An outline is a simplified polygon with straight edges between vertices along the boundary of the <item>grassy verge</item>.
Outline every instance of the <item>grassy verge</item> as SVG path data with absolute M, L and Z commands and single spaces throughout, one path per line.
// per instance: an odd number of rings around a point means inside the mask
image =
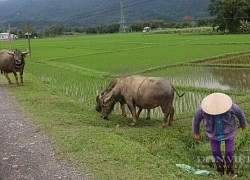
M 104 121 L 99 118 L 99 114 L 95 112 L 94 108 L 74 100 L 66 95 L 56 91 L 52 85 L 38 81 L 30 74 L 25 73 L 25 85 L 20 87 L 10 86 L 11 93 L 17 100 L 23 108 L 26 114 L 32 122 L 40 126 L 41 132 L 46 134 L 52 137 L 55 151 L 58 155 L 58 158 L 65 159 L 80 172 L 88 170 L 92 175 L 89 179 L 197 179 L 201 178 L 189 173 L 185 172 L 174 166 L 179 163 L 194 165 L 196 160 L 195 157 L 190 157 L 193 147 L 188 145 L 193 142 L 190 132 L 190 119 L 183 120 L 181 123 L 176 123 L 171 127 L 164 129 L 160 128 L 161 119 L 153 119 L 149 121 L 142 118 L 138 121 L 137 127 L 130 127 L 130 118 L 125 118 L 115 115 L 111 115 L 109 121 Z M 213 171 L 213 167 L 208 169 Z

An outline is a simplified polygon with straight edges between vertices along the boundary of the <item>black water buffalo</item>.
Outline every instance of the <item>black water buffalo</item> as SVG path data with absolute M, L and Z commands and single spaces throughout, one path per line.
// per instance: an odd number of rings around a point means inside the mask
M 164 120 L 162 126 L 164 128 L 167 124 L 168 118 L 170 114 L 168 125 L 172 124 L 174 113 L 173 101 L 175 91 L 180 98 L 185 94 L 179 95 L 174 86 L 170 84 L 168 80 L 158 77 L 146 77 L 138 75 L 129 76 L 123 78 L 113 87 L 111 91 L 101 97 L 100 101 L 102 108 L 101 110 L 102 118 L 107 118 L 109 114 L 110 114 L 114 107 L 115 103 L 121 99 L 127 104 L 130 111 L 132 115 L 132 121 L 131 125 L 135 125 L 137 118 L 136 110 L 136 106 L 142 109 L 152 109 L 160 106 L 164 114 Z
M 124 77 L 118 77 L 114 79 L 113 79 L 106 89 L 98 95 L 96 97 L 96 108 L 95 106 L 96 111 L 101 112 L 102 110 L 101 101 L 100 101 L 102 97 L 111 91 Z M 126 117 L 127 115 L 125 108 L 125 105 L 126 103 L 124 99 L 121 98 L 117 100 L 120 104 L 120 107 L 122 112 L 122 116 Z M 147 115 L 146 119 L 150 119 L 150 109 L 148 109 Z M 139 108 L 137 114 L 137 118 L 138 118 L 142 110 L 142 108 Z
M 16 80 L 16 84 L 19 85 L 18 79 L 17 72 L 20 72 L 20 83 L 22 86 L 23 82 L 23 72 L 25 64 L 25 63 L 24 59 L 29 52 L 28 51 L 24 52 L 22 52 L 19 50 L 15 49 L 10 51 L 11 50 L 5 50 L 5 49 L 0 51 L 0 69 L 2 74 L 3 72 L 5 76 L 10 84 L 11 84 L 11 81 L 8 75 L 8 73 L 11 73 L 11 71 L 14 75 Z

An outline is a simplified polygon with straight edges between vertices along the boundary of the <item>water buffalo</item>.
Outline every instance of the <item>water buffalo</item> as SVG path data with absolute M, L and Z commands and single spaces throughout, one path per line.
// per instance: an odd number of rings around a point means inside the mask
M 137 118 L 136 110 L 136 106 L 142 109 L 152 109 L 160 106 L 164 114 L 164 118 L 162 127 L 166 127 L 169 115 L 170 115 L 168 125 L 172 124 L 174 113 L 173 101 L 175 91 L 180 98 L 185 94 L 179 95 L 174 86 L 170 84 L 168 80 L 158 77 L 148 77 L 137 75 L 132 75 L 123 78 L 114 86 L 110 92 L 101 97 L 100 101 L 102 108 L 101 113 L 103 118 L 107 118 L 109 114 L 110 114 L 114 107 L 115 103 L 121 99 L 127 104 L 130 111 L 132 115 L 132 121 L 131 125 L 135 125 Z
M 119 82 L 119 81 L 123 79 L 125 77 L 118 77 L 114 79 L 113 79 L 106 89 L 98 95 L 96 97 L 96 108 L 95 106 L 96 111 L 101 112 L 102 110 L 101 101 L 100 101 L 102 97 L 111 91 Z M 120 107 L 122 112 L 122 116 L 126 117 L 127 115 L 125 108 L 126 101 L 125 103 L 124 99 L 121 98 L 117 100 L 120 104 Z M 149 110 L 148 108 L 147 115 L 146 119 L 150 119 L 150 108 Z M 138 118 L 142 110 L 142 108 L 139 108 L 137 114 L 137 118 Z
M 10 51 L 11 50 L 5 50 L 5 49 L 0 51 L 0 69 L 2 74 L 3 72 L 5 76 L 10 84 L 12 83 L 8 75 L 8 73 L 11 73 L 11 71 L 14 75 L 16 80 L 16 84 L 19 85 L 18 79 L 17 72 L 20 72 L 20 83 L 22 86 L 23 82 L 23 72 L 25 64 L 25 63 L 24 59 L 29 52 L 28 51 L 24 52 L 22 52 L 19 50 L 15 49 Z

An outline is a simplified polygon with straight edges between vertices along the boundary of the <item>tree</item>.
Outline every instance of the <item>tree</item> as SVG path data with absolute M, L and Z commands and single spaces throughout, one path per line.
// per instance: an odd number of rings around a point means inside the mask
M 240 24 L 241 24 L 239 28 L 240 30 L 243 34 L 250 33 L 250 23 L 246 20 L 247 21 L 242 20 L 241 22 L 240 20 Z
M 210 3 L 208 7 L 208 11 L 210 11 L 210 15 L 212 16 L 216 16 L 219 11 L 219 8 L 222 3 L 222 0 L 210 0 Z
M 219 26 L 219 29 L 223 31 L 227 30 L 231 33 L 236 33 L 241 25 L 240 21 L 243 20 L 249 20 L 248 15 L 250 11 L 250 7 L 249 0 L 210 0 L 211 3 L 208 7 L 211 16 L 217 16 L 215 20 L 215 24 Z
M 65 32 L 65 27 L 60 25 L 53 25 L 51 26 L 47 28 L 46 27 L 44 31 L 45 35 L 45 36 L 52 37 L 56 36 L 57 35 L 62 35 L 63 32 Z

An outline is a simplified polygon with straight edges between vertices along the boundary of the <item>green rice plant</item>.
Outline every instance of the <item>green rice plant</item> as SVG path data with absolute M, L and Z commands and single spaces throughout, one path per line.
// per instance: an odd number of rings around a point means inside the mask
M 167 28 L 154 30 L 148 33 L 151 34 L 175 34 L 190 33 L 203 34 L 207 33 L 205 34 L 211 33 L 213 32 L 213 28 L 211 27 L 194 27 L 196 28 L 192 27 L 194 28 Z
M 68 65 L 68 66 L 52 63 L 45 63 L 37 65 L 37 63 L 30 63 L 26 71 L 32 72 L 32 74 L 45 83 L 53 85 L 57 89 L 65 93 L 65 94 L 85 103 L 93 105 L 95 101 L 95 97 L 97 93 L 106 87 L 110 80 L 109 76 L 112 77 L 108 74 L 95 72 L 93 71 L 84 71 L 84 69 L 80 69 L 76 67 Z
M 202 178 L 182 171 L 176 168 L 175 164 L 182 163 L 214 172 L 214 167 L 210 164 L 198 162 L 198 157 L 211 155 L 208 142 L 203 134 L 201 143 L 195 144 L 191 134 L 191 120 L 204 96 L 217 91 L 228 93 L 232 98 L 244 111 L 248 117 L 250 111 L 248 87 L 236 89 L 230 82 L 233 75 L 237 77 L 234 85 L 243 87 L 247 82 L 248 72 L 246 67 L 241 75 L 236 73 L 241 70 L 213 63 L 213 67 L 208 66 L 210 62 L 197 65 L 190 62 L 211 57 L 224 56 L 228 54 L 246 51 L 249 49 L 248 36 L 235 35 L 217 36 L 181 35 L 171 34 L 147 35 L 140 33 L 128 34 L 64 37 L 32 40 L 32 57 L 26 59 L 24 78 L 25 85 L 20 87 L 10 86 L 11 92 L 16 98 L 32 121 L 40 126 L 42 131 L 52 136 L 55 151 L 61 158 L 69 161 L 80 173 L 86 164 L 89 171 L 98 179 L 199 179 Z M 178 92 L 186 92 L 182 98 L 175 97 L 174 104 L 176 111 L 173 126 L 163 129 L 159 128 L 163 116 L 159 109 L 152 110 L 152 120 L 145 120 L 143 111 L 136 127 L 130 127 L 131 118 L 125 118 L 120 116 L 119 106 L 116 106 L 108 121 L 104 121 L 94 109 L 96 95 L 106 87 L 115 76 L 128 74 L 139 74 L 153 76 L 158 76 L 166 78 L 177 88 Z M 236 151 L 248 148 L 248 143 L 241 143 L 249 139 L 248 133 L 239 132 L 236 142 Z M 26 49 L 27 40 L 13 41 L 13 48 Z M 239 171 L 242 178 L 249 179 L 243 167 L 238 167 L 237 171 Z M 218 178 L 216 175 L 211 175 L 202 179 Z M 3 75 L 0 82 L 5 82 Z M 247 75 L 245 79 L 242 74 Z M 222 89 L 227 86 L 231 88 Z

